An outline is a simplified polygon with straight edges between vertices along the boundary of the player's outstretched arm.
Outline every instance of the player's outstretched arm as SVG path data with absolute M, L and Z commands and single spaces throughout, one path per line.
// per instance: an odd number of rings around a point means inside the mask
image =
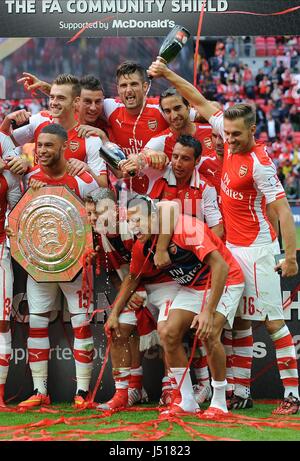
M 152 63 L 148 70 L 148 74 L 150 77 L 157 78 L 163 77 L 167 79 L 177 90 L 181 95 L 183 97 L 188 100 L 190 104 L 196 108 L 197 112 L 207 120 L 216 113 L 216 107 L 208 100 L 190 83 L 168 68 L 161 60 L 157 59 L 156 61 Z
M 268 218 L 273 227 L 275 231 L 277 236 L 279 235 L 279 227 L 277 214 L 274 209 L 270 208 L 269 204 L 267 204 L 266 209 Z
M 179 206 L 177 202 L 173 201 L 164 200 L 156 204 L 159 210 L 159 235 L 156 247 L 154 258 L 154 262 L 155 266 L 159 269 L 166 267 L 171 264 L 171 260 L 168 252 L 168 248 L 178 220 L 179 214 Z
M 164 170 L 164 169 L 169 162 L 167 155 L 163 152 L 158 152 L 148 148 L 144 148 L 139 154 L 130 154 L 127 159 L 120 162 L 120 167 L 122 174 L 126 177 L 133 172 L 136 174 L 148 168 L 152 168 L 160 171 Z
M 17 80 L 17 83 L 23 84 L 25 90 L 33 93 L 37 90 L 41 91 L 43 93 L 48 96 L 50 95 L 51 84 L 47 82 L 41 80 L 36 76 L 32 74 L 27 72 L 23 72 L 23 77 Z

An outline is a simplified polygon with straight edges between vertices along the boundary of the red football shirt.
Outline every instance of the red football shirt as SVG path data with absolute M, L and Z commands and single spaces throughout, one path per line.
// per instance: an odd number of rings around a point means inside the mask
M 264 145 L 257 142 L 251 151 L 246 153 L 240 153 L 231 154 L 230 150 L 227 143 L 224 144 L 224 157 L 221 184 L 221 194 L 222 212 L 225 224 L 227 242 L 237 246 L 258 246 L 270 243 L 276 239 L 276 234 L 267 216 L 266 209 L 266 205 L 274 201 L 285 197 L 285 192 L 278 178 L 275 166 L 271 160 Z M 210 122 L 213 127 L 217 129 L 224 139 L 223 114 L 220 112 L 210 118 Z
M 98 137 L 94 136 L 87 138 L 78 138 L 79 123 L 74 128 L 68 131 L 68 143 L 65 153 L 65 159 L 75 158 L 87 163 L 95 175 L 106 174 L 106 165 L 99 155 L 99 150 L 102 145 L 102 141 Z M 49 112 L 44 111 L 30 117 L 29 123 L 23 127 L 17 128 L 13 133 L 13 137 L 19 145 L 23 145 L 29 142 L 37 142 L 37 139 L 42 129 L 48 125 L 55 122 L 55 121 Z M 35 157 L 35 165 L 39 160 Z
M 35 179 L 43 182 L 48 185 L 59 186 L 67 186 L 79 197 L 84 200 L 89 193 L 98 188 L 98 185 L 94 178 L 87 172 L 80 175 L 72 176 L 66 173 L 60 178 L 54 178 L 46 174 L 43 170 L 41 166 L 37 165 L 29 170 L 29 172 L 25 176 L 25 186 L 26 188 L 30 187 L 30 180 Z
M 130 268 L 130 272 L 135 275 L 147 276 L 151 275 L 154 283 L 158 283 L 172 279 L 181 285 L 194 288 L 198 290 L 204 290 L 206 286 L 210 268 L 204 261 L 205 257 L 213 251 L 218 251 L 229 266 L 229 272 L 225 286 L 241 284 L 245 281 L 241 270 L 237 262 L 223 243 L 205 224 L 194 217 L 186 215 L 181 215 L 179 219 L 168 249 L 172 264 L 163 270 L 165 278 L 158 271 L 153 264 L 153 256 L 155 249 L 151 248 L 152 241 L 150 239 L 145 245 L 138 241 L 134 244 Z
M 158 101 L 153 98 L 148 98 L 144 109 L 138 121 L 137 122 L 138 115 L 133 115 L 128 112 L 123 103 L 114 99 L 104 99 L 104 112 L 108 120 L 113 138 L 112 140 L 120 146 L 125 153 L 127 155 L 140 152 L 149 140 L 154 136 L 167 128 L 168 125 L 159 107 Z
M 163 151 L 168 157 L 171 161 L 172 152 L 179 136 L 178 133 L 174 133 L 171 128 L 167 128 L 166 130 L 154 137 L 153 137 L 147 142 L 146 147 L 150 148 L 156 151 Z M 209 156 L 213 151 L 213 147 L 211 138 L 212 130 L 208 125 L 205 125 L 194 123 L 195 128 L 195 132 L 192 136 L 200 142 L 202 147 L 202 156 Z

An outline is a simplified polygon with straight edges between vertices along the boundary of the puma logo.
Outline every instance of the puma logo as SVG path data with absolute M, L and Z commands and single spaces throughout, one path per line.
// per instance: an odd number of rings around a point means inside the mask
M 31 351 L 28 351 L 29 355 L 34 357 L 34 358 L 38 359 L 42 352 L 37 352 L 35 353 Z
M 290 363 L 291 359 L 289 359 L 285 361 L 282 360 L 278 362 L 280 365 L 284 365 L 287 369 L 288 368 L 290 367 Z
M 207 168 L 207 172 L 211 173 L 211 175 L 215 176 L 216 170 L 212 171 L 214 170 L 208 169 Z
M 79 354 L 78 355 L 86 358 L 91 359 L 91 353 L 94 351 L 89 352 L 85 352 L 81 351 L 77 353 Z
M 4 355 L 1 355 L 0 353 L 0 360 L 4 362 L 8 365 L 9 365 L 9 362 L 11 360 Z

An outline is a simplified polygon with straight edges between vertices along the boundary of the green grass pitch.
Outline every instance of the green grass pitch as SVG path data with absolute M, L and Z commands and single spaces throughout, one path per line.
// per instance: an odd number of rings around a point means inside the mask
M 271 413 L 276 404 L 263 403 L 256 401 L 253 409 L 235 411 L 229 419 L 221 421 L 209 421 L 196 417 L 173 418 L 168 420 L 159 420 L 159 412 L 151 405 L 146 405 L 110 415 L 93 410 L 78 411 L 73 409 L 70 404 L 58 404 L 45 407 L 40 410 L 32 410 L 21 413 L 17 412 L 0 412 L 0 441 L 127 441 L 211 441 L 225 440 L 248 441 L 300 441 L 300 414 L 287 417 L 272 416 Z M 297 248 L 300 248 L 300 226 L 296 226 Z M 207 404 L 203 406 L 205 410 Z
M 260 403 L 256 401 L 253 409 L 234 411 L 229 418 L 218 421 L 208 421 L 195 416 L 174 417 L 166 420 L 160 419 L 158 411 L 150 404 L 120 412 L 111 415 L 94 410 L 77 411 L 68 404 L 53 405 L 41 409 L 22 412 L 0 412 L 0 441 L 134 441 L 217 441 L 221 440 L 236 441 L 300 441 L 300 414 L 287 417 L 272 416 L 271 411 L 277 404 Z

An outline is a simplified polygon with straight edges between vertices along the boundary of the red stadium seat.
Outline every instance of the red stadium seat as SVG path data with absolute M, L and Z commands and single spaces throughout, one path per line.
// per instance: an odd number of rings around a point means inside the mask
M 267 55 L 270 56 L 275 56 L 277 53 L 276 46 L 276 42 L 275 37 L 267 37 L 266 40 Z
M 255 42 L 256 56 L 266 56 L 266 42 L 265 37 L 259 36 L 255 38 Z

